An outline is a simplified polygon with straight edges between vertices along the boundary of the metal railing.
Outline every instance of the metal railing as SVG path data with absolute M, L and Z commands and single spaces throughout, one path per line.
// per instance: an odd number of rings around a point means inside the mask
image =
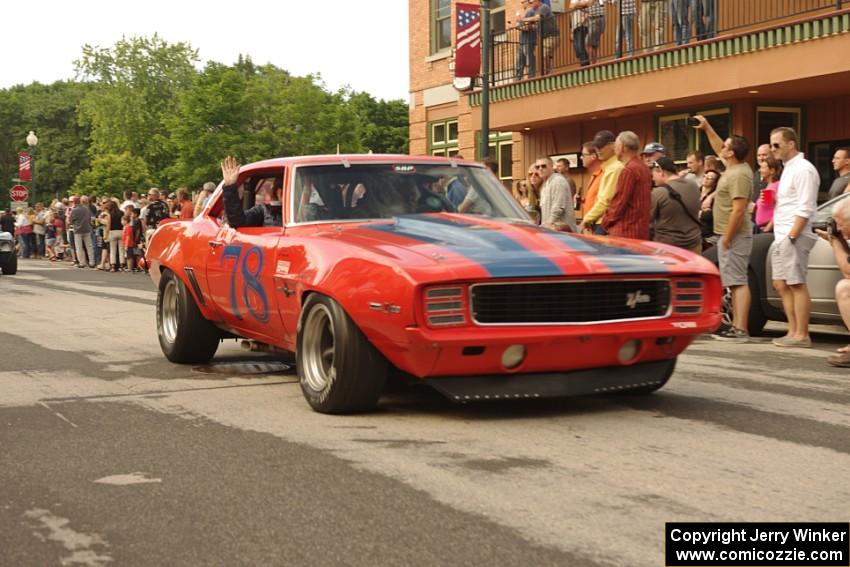
M 491 85 L 495 86 L 525 79 L 529 79 L 603 62 L 608 62 L 690 44 L 786 21 L 790 22 L 820 11 L 826 13 L 848 7 L 850 3 L 839 0 L 598 0 L 605 3 L 595 9 L 603 15 L 591 16 L 587 10 L 553 14 L 551 21 L 517 25 L 493 36 L 490 64 Z

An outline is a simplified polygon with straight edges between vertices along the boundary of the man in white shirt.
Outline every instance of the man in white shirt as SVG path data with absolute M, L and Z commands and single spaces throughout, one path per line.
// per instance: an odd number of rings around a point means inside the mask
M 784 166 L 776 196 L 774 216 L 774 243 L 771 254 L 773 285 L 782 298 L 783 307 L 788 321 L 787 335 L 773 340 L 774 345 L 784 347 L 811 347 L 808 329 L 811 306 L 811 299 L 806 283 L 809 254 L 817 239 L 810 224 L 817 208 L 817 199 L 820 181 L 817 170 L 798 149 L 798 136 L 792 128 L 781 127 L 773 130 L 770 137 L 771 152 L 775 158 L 782 161 Z

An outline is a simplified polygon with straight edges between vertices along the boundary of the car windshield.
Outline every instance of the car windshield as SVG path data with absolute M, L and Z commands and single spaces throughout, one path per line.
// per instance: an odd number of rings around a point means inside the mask
M 815 224 L 824 224 L 832 218 L 833 214 L 832 214 L 835 206 L 844 199 L 850 196 L 850 193 L 845 193 L 821 205 L 818 209 L 813 222 Z
M 485 168 L 450 164 L 392 163 L 371 164 L 342 164 L 299 167 L 296 172 L 291 208 L 294 222 L 371 219 L 386 219 L 401 215 L 449 212 L 515 220 L 528 220 L 527 216 L 501 184 Z

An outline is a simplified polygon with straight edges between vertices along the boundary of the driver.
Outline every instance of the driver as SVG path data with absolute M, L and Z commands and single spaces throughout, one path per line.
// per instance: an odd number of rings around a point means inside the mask
M 448 199 L 445 194 L 445 188 L 448 182 L 447 178 L 442 176 L 438 177 L 424 174 L 417 174 L 417 180 L 420 190 L 420 195 L 417 206 L 417 213 L 456 212 L 455 206 Z
M 229 224 L 234 228 L 255 226 L 282 227 L 282 178 L 275 178 L 270 199 L 265 203 L 258 204 L 243 211 L 237 185 L 239 169 L 239 165 L 235 158 L 228 156 L 221 163 L 221 167 L 223 179 L 223 195 L 225 210 Z

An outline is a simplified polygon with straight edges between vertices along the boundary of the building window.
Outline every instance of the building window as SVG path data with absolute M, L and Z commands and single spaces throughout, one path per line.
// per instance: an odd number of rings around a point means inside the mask
M 490 5 L 490 26 L 494 35 L 496 35 L 504 33 L 506 29 L 506 17 L 505 0 L 491 0 Z
M 715 154 L 705 134 L 688 125 L 688 118 L 696 113 L 704 116 L 722 139 L 728 138 L 731 130 L 731 113 L 729 107 L 709 110 L 695 110 L 691 112 L 658 116 L 658 141 L 666 147 L 668 156 L 676 162 L 685 162 L 689 152 L 698 150 L 707 155 Z
M 793 128 L 800 138 L 801 143 L 798 147 L 802 148 L 802 133 L 800 129 L 801 123 L 801 108 L 797 107 L 780 107 L 756 106 L 756 146 L 770 143 L 770 134 L 773 129 L 780 127 L 788 127 Z
M 431 0 L 431 54 L 436 53 L 451 48 L 451 4 L 450 0 Z
M 513 163 L 512 132 L 494 132 L 489 134 L 489 156 L 497 161 L 498 165 L 498 175 L 501 180 L 506 181 L 510 181 L 513 179 L 512 174 Z M 481 160 L 482 156 L 480 141 L 481 132 L 476 132 L 476 158 Z
M 435 156 L 443 156 L 450 157 L 459 154 L 458 143 L 458 123 L 457 119 L 439 121 L 430 123 L 429 128 L 429 154 Z

